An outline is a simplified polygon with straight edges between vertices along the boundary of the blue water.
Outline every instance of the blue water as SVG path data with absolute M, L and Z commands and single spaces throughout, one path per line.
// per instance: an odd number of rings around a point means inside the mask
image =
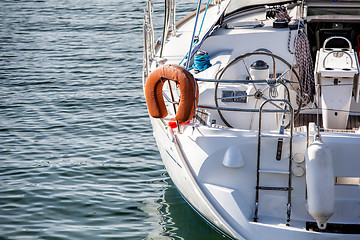
M 144 0 L 125 1 L 121 0 L 46 0 L 42 1 L 18 0 L 0 0 L 0 239 L 221 239 L 182 199 L 165 171 L 154 141 L 141 86 L 142 58 L 142 29 Z M 154 1 L 156 31 L 159 38 L 162 25 L 163 0 Z M 196 7 L 195 1 L 187 0 L 178 4 L 178 20 L 188 12 Z

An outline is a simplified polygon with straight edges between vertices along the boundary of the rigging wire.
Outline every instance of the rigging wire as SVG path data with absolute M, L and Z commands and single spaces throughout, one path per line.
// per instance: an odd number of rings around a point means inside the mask
M 191 40 L 190 48 L 188 52 L 188 57 L 186 63 L 186 69 L 188 69 L 190 61 L 190 55 L 193 47 L 193 43 L 195 44 L 194 42 L 196 29 L 199 15 L 200 11 L 200 8 L 202 0 L 199 0 L 199 3 L 197 9 L 197 15 L 196 13 L 194 28 Z
M 191 51 L 194 47 L 199 41 L 199 37 L 202 30 L 203 24 L 205 19 L 209 4 L 210 4 L 210 0 L 208 0 L 206 8 L 204 12 L 204 13 L 203 17 L 202 22 L 199 29 L 198 35 L 195 35 L 198 37 L 193 36 L 192 40 L 192 44 L 190 49 L 183 58 L 180 62 L 179 64 L 180 66 L 187 57 L 188 59 L 188 57 L 191 52 Z M 194 33 L 196 32 L 197 18 L 196 19 Z M 201 0 L 200 0 L 199 5 L 200 7 L 201 1 Z M 199 13 L 199 11 L 198 10 L 197 17 Z

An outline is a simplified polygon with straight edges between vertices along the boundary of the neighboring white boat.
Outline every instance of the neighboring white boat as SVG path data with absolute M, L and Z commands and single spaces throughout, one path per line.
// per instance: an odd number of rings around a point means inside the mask
M 165 15 L 163 37 L 155 43 L 152 19 L 153 8 L 150 0 L 145 11 L 143 85 L 154 134 L 164 164 L 171 178 L 181 194 L 200 216 L 223 235 L 233 239 L 342 239 L 360 239 L 360 108 L 359 97 L 360 1 L 343 0 L 293 1 L 259 0 L 222 0 L 198 1 L 197 10 L 176 24 L 175 19 L 175 0 L 165 0 Z

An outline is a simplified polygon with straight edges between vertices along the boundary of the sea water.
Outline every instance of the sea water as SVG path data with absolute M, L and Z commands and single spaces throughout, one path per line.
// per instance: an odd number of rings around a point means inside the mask
M 141 85 L 142 61 L 142 28 L 145 0 L 124 1 L 119 0 L 0 0 L 0 239 L 193 239 L 224 239 L 211 229 L 182 199 L 165 171 L 153 137 Z M 156 36 L 160 38 L 164 4 L 162 0 L 154 0 L 154 20 Z M 196 0 L 178 1 L 178 20 L 196 8 Z

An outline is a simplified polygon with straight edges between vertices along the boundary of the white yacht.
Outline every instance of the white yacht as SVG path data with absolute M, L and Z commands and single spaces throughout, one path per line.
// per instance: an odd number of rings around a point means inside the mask
M 306 0 L 290 1 L 268 0 L 211 0 L 194 3 L 197 10 L 176 23 L 176 0 L 165 0 L 164 20 L 162 37 L 155 42 L 152 15 L 154 11 L 152 1 L 148 0 L 145 11 L 144 28 L 144 53 L 143 86 L 155 138 L 166 169 L 181 195 L 201 217 L 221 234 L 231 239 L 290 239 L 294 240 L 319 239 L 360 240 L 360 105 L 359 100 L 360 0 Z

